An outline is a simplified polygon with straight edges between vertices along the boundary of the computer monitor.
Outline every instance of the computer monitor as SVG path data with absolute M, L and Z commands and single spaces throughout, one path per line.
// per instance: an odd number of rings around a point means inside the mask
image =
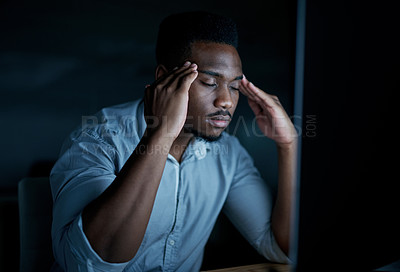
M 397 118 L 398 106 L 394 94 L 399 91 L 398 32 L 395 22 L 398 17 L 394 5 L 388 2 L 348 1 L 312 1 L 298 0 L 294 121 L 300 135 L 298 170 L 298 197 L 291 254 L 294 261 L 294 271 L 369 271 L 400 259 L 400 203 L 398 154 L 399 138 Z

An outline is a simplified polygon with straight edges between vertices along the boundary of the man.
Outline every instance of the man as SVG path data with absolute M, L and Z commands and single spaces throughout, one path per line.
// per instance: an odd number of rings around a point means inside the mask
M 288 262 L 290 215 L 292 201 L 296 139 L 293 125 L 276 97 L 267 94 L 248 81 L 243 74 L 237 48 L 237 33 L 235 24 L 229 19 L 204 12 L 188 12 L 167 17 L 160 25 L 156 51 L 157 56 L 156 81 L 147 86 L 144 99 L 104 109 L 97 114 L 93 124 L 86 124 L 71 134 L 51 174 L 51 183 L 54 202 L 54 215 L 52 233 L 56 262 L 66 271 L 198 271 L 201 265 L 204 247 L 220 211 L 224 211 L 237 228 L 260 253 L 272 262 Z M 270 191 L 255 168 L 250 157 L 235 137 L 222 132 L 228 125 L 238 103 L 239 91 L 245 95 L 257 118 L 258 124 L 264 135 L 274 140 L 278 146 L 279 179 L 278 192 L 274 204 Z

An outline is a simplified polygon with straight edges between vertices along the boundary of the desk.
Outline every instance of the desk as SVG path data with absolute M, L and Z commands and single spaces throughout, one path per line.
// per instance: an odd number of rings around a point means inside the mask
M 207 270 L 207 272 L 290 272 L 290 267 L 289 265 L 281 264 L 265 263 L 261 263 L 263 264 L 259 264 L 242 266 L 228 268 L 213 270 Z

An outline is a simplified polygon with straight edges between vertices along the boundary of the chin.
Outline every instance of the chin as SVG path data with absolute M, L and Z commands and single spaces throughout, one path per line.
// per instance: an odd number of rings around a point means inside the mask
M 212 134 L 207 134 L 200 131 L 196 130 L 192 128 L 185 128 L 186 131 L 193 134 L 196 137 L 202 139 L 207 142 L 214 142 L 219 140 L 222 136 L 222 130 L 220 133 Z

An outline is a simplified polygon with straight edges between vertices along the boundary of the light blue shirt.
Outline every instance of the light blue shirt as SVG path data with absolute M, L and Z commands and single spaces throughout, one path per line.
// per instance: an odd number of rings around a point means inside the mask
M 82 229 L 81 213 L 85 206 L 100 195 L 113 181 L 139 142 L 146 127 L 143 112 L 143 101 L 136 101 L 103 109 L 94 116 L 83 117 L 82 126 L 71 134 L 64 144 L 59 158 L 52 170 L 50 178 L 54 203 L 52 233 L 53 249 L 56 261 L 66 271 L 199 271 L 202 261 L 204 248 L 221 209 L 242 234 L 258 252 L 271 261 L 285 263 L 289 262 L 287 256 L 281 251 L 274 238 L 270 222 L 273 199 L 270 190 L 253 164 L 252 159 L 234 136 L 224 133 L 220 140 L 212 143 L 196 138 L 191 141 L 185 152 L 181 163 L 177 162 L 173 156 L 169 155 L 164 170 L 148 225 L 140 248 L 134 258 L 125 263 L 107 263 L 93 250 Z

